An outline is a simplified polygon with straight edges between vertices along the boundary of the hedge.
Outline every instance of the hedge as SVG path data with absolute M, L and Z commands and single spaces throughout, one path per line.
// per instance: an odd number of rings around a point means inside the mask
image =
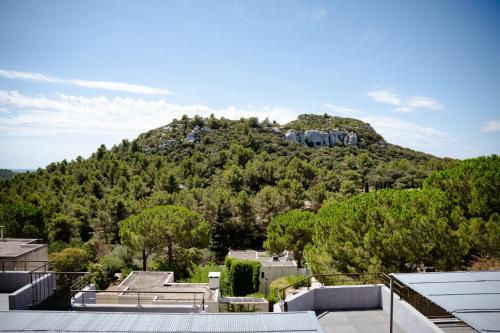
M 227 276 L 227 281 L 230 291 L 233 296 L 245 296 L 257 292 L 259 288 L 259 275 L 261 264 L 260 262 L 245 260 L 240 260 L 228 257 L 225 261 Z

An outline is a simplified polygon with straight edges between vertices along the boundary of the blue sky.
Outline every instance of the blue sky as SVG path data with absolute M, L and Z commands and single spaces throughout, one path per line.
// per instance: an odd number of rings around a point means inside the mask
M 466 158 L 500 152 L 500 2 L 496 1 L 211 1 L 16 1 L 2 0 L 0 6 L 0 168 L 37 168 L 65 158 L 70 160 L 79 155 L 86 157 L 103 142 L 109 147 L 125 138 L 133 139 L 140 133 L 163 125 L 185 114 L 216 115 L 234 119 L 251 116 L 268 117 L 284 124 L 303 112 L 354 117 L 367 121 L 390 142 L 440 156 Z

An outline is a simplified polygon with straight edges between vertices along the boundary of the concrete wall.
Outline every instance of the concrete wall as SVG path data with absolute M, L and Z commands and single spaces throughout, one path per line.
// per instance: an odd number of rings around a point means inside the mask
M 350 310 L 365 309 L 377 309 L 381 308 L 380 295 L 380 287 L 376 285 L 356 285 L 354 286 L 336 286 L 314 289 L 315 310 L 339 310 L 346 309 Z
M 34 299 L 39 302 L 44 300 L 53 294 L 56 286 L 55 274 L 46 274 L 34 281 L 33 284 L 30 283 L 17 290 L 9 295 L 9 310 L 28 310 Z
M 0 272 L 0 292 L 13 292 L 31 282 L 31 278 L 28 271 L 7 271 L 5 272 Z
M 399 326 L 404 328 L 406 333 L 441 333 L 445 332 L 442 330 L 414 308 L 394 293 L 393 312 L 394 320 Z M 387 314 L 389 317 L 390 309 L 390 289 L 384 286 L 380 286 L 381 294 L 381 304 L 382 308 Z
M 71 301 L 72 306 L 75 306 L 89 304 L 96 304 L 96 288 L 94 284 L 92 284 L 84 288 L 83 287 L 83 292 L 79 292 L 75 294 Z
M 368 309 L 381 309 L 380 292 L 380 287 L 377 285 L 357 285 L 355 286 L 337 286 L 318 288 L 304 291 L 287 298 L 287 311 L 327 310 L 345 310 Z
M 20 246 L 26 248 L 27 252 L 21 254 L 16 257 L 10 258 L 5 258 L 6 261 L 2 263 L 2 266 L 5 271 L 30 271 L 38 268 L 45 263 L 36 261 L 48 261 L 48 248 L 46 244 L 29 244 Z M 27 261 L 35 261 L 33 262 L 25 262 Z
M 266 280 L 267 278 L 267 283 L 268 289 L 271 282 L 276 279 L 284 276 L 299 275 L 304 275 L 304 269 L 296 266 L 290 265 L 272 265 L 266 266 L 262 265 L 260 269 L 259 282 L 260 280 L 259 291 L 260 293 L 265 294 L 266 292 Z M 262 277 L 262 273 L 264 273 L 264 277 Z

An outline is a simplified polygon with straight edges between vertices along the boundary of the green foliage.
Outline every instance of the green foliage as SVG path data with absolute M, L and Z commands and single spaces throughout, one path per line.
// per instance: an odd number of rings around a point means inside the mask
M 53 253 L 49 256 L 49 260 L 51 263 L 51 267 L 54 271 L 59 272 L 80 272 L 85 271 L 87 266 L 89 263 L 89 259 L 87 254 L 84 250 L 79 248 L 70 247 L 60 251 L 62 252 Z
M 143 263 L 143 269 L 146 270 L 147 260 L 150 254 L 160 252 L 166 249 L 168 265 L 173 266 L 175 257 L 185 254 L 185 250 L 194 247 L 205 247 L 208 243 L 208 225 L 198 214 L 183 207 L 170 205 L 171 206 L 159 206 L 151 208 L 146 208 L 139 213 L 124 220 L 120 224 L 120 236 L 123 243 L 138 251 L 142 251 Z
M 86 242 L 92 238 L 114 245 L 120 242 L 119 223 L 143 210 L 160 205 L 183 206 L 202 215 L 209 225 L 210 246 L 220 262 L 227 253 L 228 248 L 260 247 L 265 236 L 265 226 L 278 214 L 305 207 L 317 211 L 327 198 L 343 199 L 364 191 L 385 188 L 418 188 L 430 171 L 443 170 L 458 162 L 441 159 L 390 144 L 384 146 L 378 143 L 382 139 L 369 125 L 358 120 L 320 115 L 302 115 L 297 120 L 283 126 L 277 131 L 278 124 L 254 118 L 237 120 L 198 117 L 175 119 L 168 125 L 143 133 L 134 141 L 125 140 L 109 149 L 102 144 L 88 160 L 79 156 L 73 161 L 56 162 L 34 172 L 19 174 L 14 178 L 2 181 L 0 189 L 0 224 L 5 226 L 6 237 L 32 237 L 41 238 L 55 244 L 66 244 L 76 240 Z M 335 128 L 356 132 L 360 138 L 359 148 L 341 147 L 314 149 L 285 141 L 284 134 L 289 127 L 303 130 Z M 210 131 L 201 131 L 199 142 L 187 143 L 184 139 L 195 126 L 210 127 Z
M 237 296 L 245 296 L 258 291 L 259 287 L 259 275 L 261 264 L 260 262 L 245 260 L 239 260 L 227 257 L 225 261 L 228 285 L 232 295 Z
M 11 170 L 7 169 L 0 169 L 0 181 L 3 180 L 5 180 L 13 178 L 16 174 L 16 173 Z
M 101 289 L 99 290 L 105 289 L 108 285 L 110 280 L 109 275 L 109 273 L 103 265 L 98 263 L 91 263 L 87 266 L 87 270 L 91 275 L 91 277 L 92 283 L 96 285 L 97 289 Z
M 308 245 L 305 252 L 309 263 L 314 272 L 344 272 L 377 271 L 382 270 L 387 272 L 415 270 L 418 265 L 433 266 L 440 270 L 448 270 L 463 267 L 466 262 L 477 256 L 498 256 L 500 252 L 500 200 L 500 159 L 495 155 L 465 161 L 454 168 L 433 173 L 424 183 L 424 190 L 385 190 L 361 194 L 344 201 L 333 201 L 324 205 L 316 217 L 312 244 Z
M 209 281 L 208 276 L 209 272 L 225 272 L 223 271 L 225 270 L 215 263 L 212 262 L 204 266 L 195 265 L 190 271 L 190 276 L 187 282 L 192 283 L 208 283 Z
M 282 289 L 305 279 L 304 276 L 293 275 L 295 276 L 287 276 L 281 277 L 272 281 L 269 286 L 269 293 L 266 299 L 271 303 L 275 303 L 279 302 L 279 297 L 278 292 Z M 308 286 L 309 280 L 308 280 L 296 285 L 295 288 L 306 286 Z
M 108 255 L 103 257 L 99 260 L 99 264 L 103 265 L 102 266 L 102 267 L 109 277 L 111 277 L 116 273 L 121 271 L 121 270 L 125 265 L 125 264 L 122 259 L 113 255 Z
M 264 243 L 264 247 L 269 251 L 273 253 L 279 253 L 285 250 L 293 251 L 296 260 L 301 268 L 302 262 L 303 252 L 306 245 L 312 241 L 313 219 L 314 215 L 309 212 L 295 210 L 275 217 L 267 227 L 267 239 Z
M 0 204 L 0 225 L 5 226 L 4 234 L 5 236 L 15 238 L 24 238 L 37 237 L 46 238 L 45 224 L 43 215 L 41 209 L 32 203 L 24 201 L 19 201 L 12 203 Z

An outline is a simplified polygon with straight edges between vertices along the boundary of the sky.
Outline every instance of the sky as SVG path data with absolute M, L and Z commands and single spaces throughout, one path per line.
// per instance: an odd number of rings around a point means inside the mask
M 370 123 L 388 142 L 443 157 L 466 158 L 500 153 L 500 1 L 433 0 L 357 1 L 260 1 L 256 0 L 240 1 L 125 1 L 51 1 L 1 0 L 0 5 L 0 168 L 41 168 L 54 161 L 71 160 L 79 156 L 87 157 L 102 144 L 111 147 L 125 138 L 132 140 L 140 133 L 162 126 L 183 115 L 222 116 L 232 119 L 254 116 L 285 124 L 304 112 L 357 118 Z

